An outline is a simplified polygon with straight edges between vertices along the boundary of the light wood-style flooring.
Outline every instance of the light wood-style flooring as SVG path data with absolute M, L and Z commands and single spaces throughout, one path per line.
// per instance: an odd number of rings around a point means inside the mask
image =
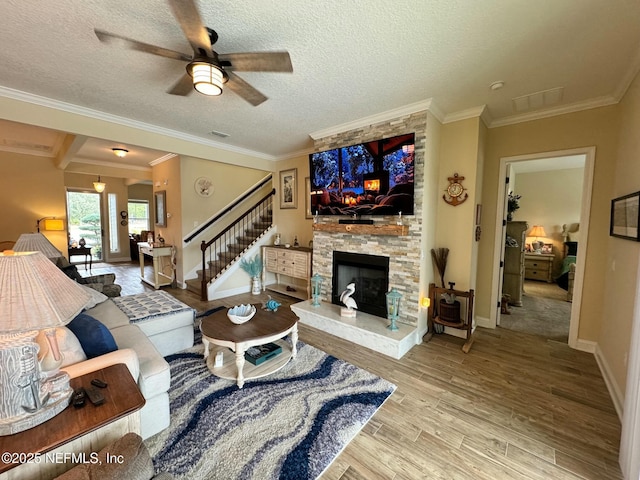
M 593 355 L 573 350 L 563 343 L 548 340 L 542 337 L 499 328 L 494 330 L 478 328 L 473 346 L 468 354 L 461 353 L 462 340 L 445 335 L 435 335 L 431 341 L 416 346 L 399 361 L 309 327 L 300 325 L 300 340 L 372 372 L 396 384 L 397 390 L 324 473 L 321 479 L 453 479 L 458 480 L 547 479 L 622 479 L 618 464 L 620 423 Z M 185 290 L 166 288 L 168 292 L 200 311 L 220 305 L 231 306 L 241 303 L 260 303 L 261 297 L 248 294 L 204 303 Z M 125 295 L 148 290 L 139 280 L 139 269 L 134 266 L 116 266 L 93 270 L 93 274 L 114 271 Z M 293 315 L 287 305 L 298 300 L 278 295 L 283 315 Z

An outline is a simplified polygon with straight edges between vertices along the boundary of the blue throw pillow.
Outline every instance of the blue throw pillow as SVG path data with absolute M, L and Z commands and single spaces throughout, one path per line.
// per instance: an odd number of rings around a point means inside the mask
M 111 333 L 106 326 L 93 317 L 84 313 L 79 313 L 67 326 L 78 339 L 87 357 L 92 358 L 114 351 L 118 349 L 117 345 Z

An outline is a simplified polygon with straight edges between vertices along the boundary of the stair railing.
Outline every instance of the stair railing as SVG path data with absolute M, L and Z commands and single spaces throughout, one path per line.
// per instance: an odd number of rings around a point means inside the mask
M 238 258 L 267 230 L 272 226 L 273 198 L 275 194 L 274 188 L 253 206 L 240 215 L 226 228 L 209 241 L 202 241 L 200 246 L 202 254 L 201 300 L 208 301 L 207 289 L 209 282 L 213 280 L 224 271 Z M 241 242 L 239 238 L 249 238 L 248 244 Z M 241 246 L 232 251 L 231 246 L 237 243 Z

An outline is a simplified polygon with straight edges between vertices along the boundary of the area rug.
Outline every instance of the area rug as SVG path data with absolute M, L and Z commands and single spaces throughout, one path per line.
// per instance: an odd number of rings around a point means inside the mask
M 316 479 L 368 421 L 397 387 L 393 384 L 349 363 L 338 359 L 299 341 L 297 357 L 276 373 L 262 378 L 247 381 L 241 390 L 234 381 L 221 379 L 209 373 L 202 356 L 202 344 L 182 353 L 167 357 L 171 367 L 172 385 L 169 392 L 171 404 L 171 426 L 145 442 L 152 456 L 156 472 L 170 472 L 175 478 L 202 479 Z

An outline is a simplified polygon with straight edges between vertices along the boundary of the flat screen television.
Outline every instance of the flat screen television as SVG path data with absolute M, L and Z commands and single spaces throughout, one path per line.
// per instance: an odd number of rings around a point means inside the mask
M 412 215 L 414 211 L 414 155 L 415 133 L 403 135 L 334 149 L 310 154 L 311 213 L 321 215 L 396 215 L 400 212 L 404 215 Z

